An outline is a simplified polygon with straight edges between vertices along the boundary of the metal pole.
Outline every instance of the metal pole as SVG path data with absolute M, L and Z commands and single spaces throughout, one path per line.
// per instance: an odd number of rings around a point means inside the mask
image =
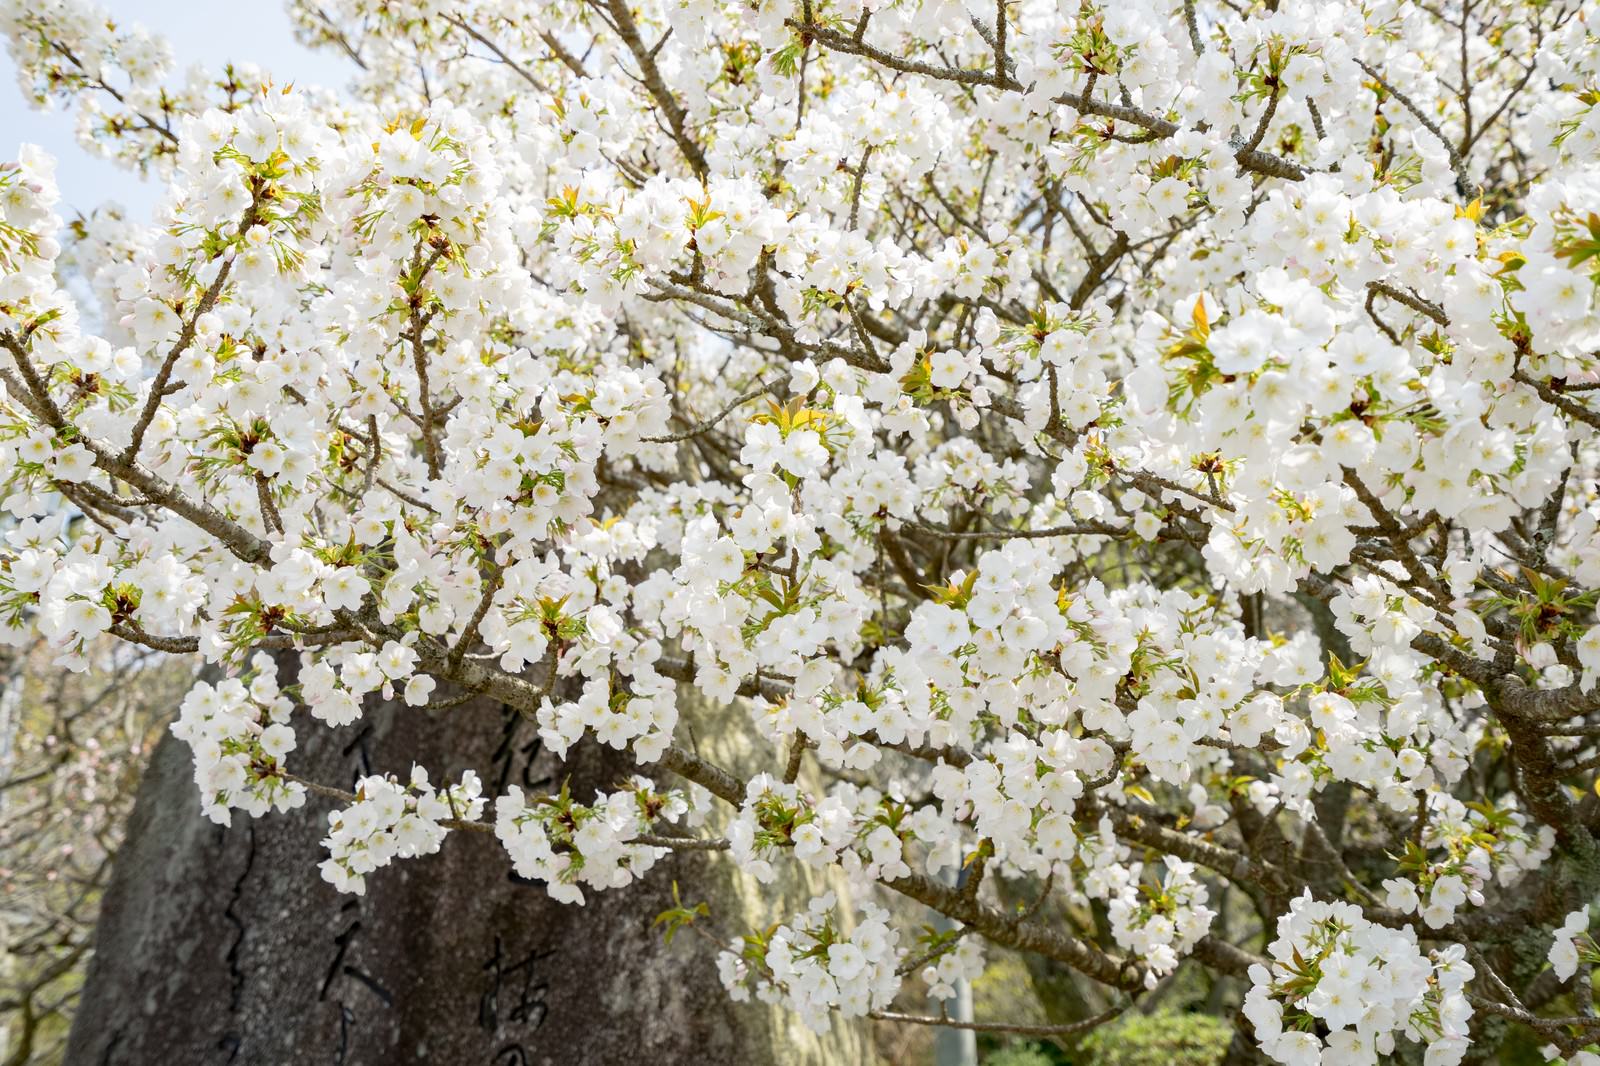
M 934 1066 L 977 1066 L 976 1033 L 970 1030 L 941 1027 L 936 1031 L 934 1050 Z M 961 979 L 955 982 L 956 997 L 949 1009 L 950 1018 L 958 1021 L 971 1022 L 974 1016 L 971 987 L 967 980 Z M 958 889 L 965 883 L 967 872 L 964 867 L 956 871 L 953 878 L 947 877 Z M 955 928 L 955 923 L 943 915 L 939 915 L 935 925 L 943 932 Z

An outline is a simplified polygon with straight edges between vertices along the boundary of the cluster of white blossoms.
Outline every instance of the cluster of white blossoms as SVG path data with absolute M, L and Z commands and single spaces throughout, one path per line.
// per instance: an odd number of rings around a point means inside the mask
M 1485 890 L 1492 882 L 1508 888 L 1516 885 L 1526 873 L 1542 866 L 1554 850 L 1555 833 L 1548 825 L 1531 832 L 1526 816 L 1509 805 L 1485 803 L 1468 806 L 1447 795 L 1427 794 L 1432 809 L 1420 840 L 1407 841 L 1398 866 L 1406 876 L 1387 879 L 1382 883 L 1388 905 L 1403 914 L 1417 913 L 1429 929 L 1440 929 L 1452 923 L 1458 909 L 1468 904 L 1482 906 Z
M 731 854 L 742 870 L 762 883 L 770 883 L 778 877 L 774 863 L 783 848 L 792 848 L 794 857 L 812 866 L 825 866 L 837 860 L 841 852 L 863 834 L 862 849 L 872 860 L 900 860 L 900 840 L 891 831 L 887 836 L 861 829 L 851 807 L 832 795 L 814 804 L 802 795 L 798 785 L 774 780 L 769 774 L 753 777 L 746 787 L 745 802 L 726 828 Z
M 1243 1006 L 1267 1055 L 1288 1066 L 1310 1063 L 1373 1064 L 1394 1053 L 1397 1034 L 1427 1045 L 1427 1062 L 1447 1066 L 1460 1062 L 1468 1046 L 1467 1025 L 1474 1011 L 1463 990 L 1475 974 L 1459 945 L 1424 955 L 1411 928 L 1387 929 L 1369 922 L 1354 904 L 1317 902 L 1308 895 L 1296 898 L 1277 924 L 1277 938 L 1266 947 L 1272 962 L 1251 966 L 1251 985 Z
M 717 964 L 723 983 L 737 1001 L 750 998 L 752 985 L 758 1000 L 781 1004 L 799 1013 L 808 1026 L 819 1032 L 828 1030 L 835 1012 L 843 1018 L 859 1017 L 890 1005 L 902 982 L 897 967 L 904 954 L 899 947 L 899 933 L 891 927 L 887 910 L 871 903 L 862 904 L 852 928 L 842 929 L 836 916 L 837 900 L 831 891 L 813 900 L 805 913 L 762 934 L 748 936 L 718 954 Z
M 556 796 L 528 797 L 515 785 L 495 801 L 495 832 L 520 876 L 544 882 L 551 897 L 562 902 L 583 904 L 583 884 L 597 890 L 624 886 L 645 875 L 667 852 L 663 847 L 639 841 L 661 821 L 676 823 L 688 812 L 688 804 L 680 791 L 656 792 L 644 778 L 635 778 L 627 788 L 598 796 L 588 805 L 574 802 L 565 788 Z
M 486 804 L 478 775 L 470 770 L 463 774 L 461 782 L 436 791 L 423 767 L 413 766 L 410 777 L 403 783 L 391 775 L 371 775 L 358 779 L 353 803 L 328 815 L 329 832 L 323 843 L 330 856 L 320 864 L 322 876 L 340 891 L 365 894 L 366 875 L 391 863 L 395 858 L 409 858 L 437 853 L 449 829 L 444 823 L 477 823 Z
M 49 158 L 25 146 L 0 176 L 0 642 L 44 638 L 62 666 L 82 669 L 87 642 L 109 636 L 209 664 L 173 729 L 193 746 L 203 809 L 213 818 L 309 802 L 284 763 L 298 735 L 485 698 L 533 722 L 553 755 L 599 744 L 632 780 L 587 802 L 370 779 L 330 836 L 329 877 L 352 888 L 389 859 L 426 852 L 491 798 L 508 862 L 564 901 L 637 880 L 672 847 L 772 884 L 798 865 L 873 910 L 847 937 L 827 907 L 722 962 L 817 1024 L 892 1006 L 895 929 L 940 914 L 963 930 L 912 962 L 939 1000 L 1003 951 L 1042 953 L 1118 1004 L 1185 966 L 1235 992 L 1257 968 L 1248 1012 L 1257 1042 L 1283 1060 L 1377 1055 L 1408 1031 L 1442 1062 L 1502 1027 L 1467 1027 L 1464 981 L 1487 1012 L 1572 1056 L 1600 1037 L 1578 969 L 1532 972 L 1518 935 L 1547 934 L 1600 887 L 1600 153 L 1600 12 L 1593 0 L 998 3 L 722 0 L 562 3 L 290 0 L 305 41 L 361 59 L 346 96 L 278 84 L 250 69 L 194 70 L 177 85 L 164 43 L 81 0 L 0 0 L 0 26 L 29 100 L 74 111 L 85 143 L 166 183 L 152 217 L 60 204 Z M 707 702 L 727 762 L 702 753 Z
M 1175 970 L 1181 957 L 1188 954 L 1196 943 L 1209 929 L 1216 912 L 1205 906 L 1210 896 L 1204 884 L 1196 877 L 1194 864 L 1168 857 L 1160 881 L 1145 880 L 1142 863 L 1114 867 L 1106 883 L 1110 893 L 1108 915 L 1117 944 L 1147 963 L 1146 984 L 1153 989 L 1159 978 Z
M 1547 956 L 1554 973 L 1563 981 L 1573 977 L 1584 954 L 1596 955 L 1594 943 L 1588 934 L 1589 916 L 1587 907 L 1569 913 L 1560 927 L 1556 929 L 1554 939 Z
M 214 685 L 200 681 L 186 694 L 170 731 L 190 746 L 194 759 L 195 777 L 204 813 L 214 822 L 230 826 L 232 808 L 239 808 L 254 817 L 273 809 L 287 811 L 305 804 L 306 786 L 287 777 L 286 756 L 298 746 L 290 720 L 296 703 L 278 687 L 276 665 L 270 656 L 260 652 L 252 659 L 253 675 L 248 685 L 238 678 L 225 679 Z
M 928 998 L 936 1000 L 952 1000 L 958 996 L 958 985 L 962 982 L 970 982 L 983 974 L 986 963 L 983 941 L 964 936 L 951 947 L 939 942 L 940 938 L 935 934 L 936 941 L 933 960 L 922 968 L 920 976 L 928 986 Z

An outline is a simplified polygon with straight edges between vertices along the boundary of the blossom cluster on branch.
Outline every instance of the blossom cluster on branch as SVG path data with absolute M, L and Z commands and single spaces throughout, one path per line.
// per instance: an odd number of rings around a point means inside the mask
M 152 223 L 101 210 L 64 223 L 48 157 L 28 146 L 0 172 L 0 461 L 10 531 L 0 552 L 0 636 L 42 635 L 68 668 L 102 635 L 214 662 L 225 680 L 196 686 L 175 729 L 193 744 L 202 802 L 215 818 L 338 793 L 324 873 L 346 889 L 462 829 L 495 833 L 515 866 L 563 900 L 631 882 L 672 847 L 767 878 L 793 861 L 834 872 L 850 889 L 719 955 L 730 988 L 793 1006 L 810 1022 L 889 1011 L 917 973 L 938 1002 L 1000 952 L 1036 953 L 1074 972 L 1112 1012 L 1186 965 L 1243 989 L 1238 1046 L 1286 1063 L 1375 1061 L 1405 1042 L 1447 1066 L 1525 1029 L 1553 1055 L 1588 1062 L 1599 1042 L 1585 908 L 1600 889 L 1600 491 L 1600 10 L 1589 0 L 1118 0 L 680 0 L 291 2 L 303 40 L 351 60 L 350 93 L 306 91 L 230 66 L 170 86 L 166 47 L 80 0 L 4 1 L 0 21 L 30 99 L 75 110 L 83 142 L 166 183 Z M 434 710 L 482 695 L 528 716 L 554 751 L 592 742 L 633 753 L 641 775 L 607 796 L 479 796 L 476 775 L 444 788 L 374 774 L 350 796 L 290 772 L 297 735 L 354 721 L 376 694 Z M 726 703 L 777 758 L 749 780 L 699 754 L 678 712 L 688 689 Z M 897 894 L 954 924 L 920 939 L 881 904 Z

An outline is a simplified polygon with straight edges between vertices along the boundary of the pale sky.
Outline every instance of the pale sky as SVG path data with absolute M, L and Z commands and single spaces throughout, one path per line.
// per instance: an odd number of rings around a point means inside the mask
M 337 87 L 346 81 L 352 66 L 335 53 L 312 52 L 296 43 L 282 2 L 270 0 L 98 0 L 114 19 L 130 24 L 140 24 L 167 37 L 174 51 L 176 82 L 189 65 L 197 62 L 216 70 L 228 61 L 255 63 L 272 74 L 276 82 Z M 109 199 L 119 202 L 138 218 L 146 217 L 156 201 L 156 189 L 110 162 L 83 151 L 74 140 L 72 114 L 63 111 L 39 112 L 29 107 L 18 88 L 16 70 L 4 48 L 0 46 L 0 160 L 15 158 L 20 143 L 38 143 L 58 159 L 57 177 L 62 193 L 61 213 L 69 218 L 75 209 L 85 211 Z

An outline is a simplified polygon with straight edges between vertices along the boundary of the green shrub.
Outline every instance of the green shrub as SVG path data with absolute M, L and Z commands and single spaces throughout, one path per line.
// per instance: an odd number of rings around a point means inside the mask
M 1223 1057 L 1232 1036 L 1232 1029 L 1226 1022 L 1206 1015 L 1165 1012 L 1147 1015 L 1134 1012 L 1089 1036 L 1082 1045 L 1082 1062 L 1096 1066 L 1215 1066 Z
M 981 1057 L 982 1066 L 1055 1066 L 1059 1060 L 1038 1045 L 1030 1043 L 1013 1043 Z

